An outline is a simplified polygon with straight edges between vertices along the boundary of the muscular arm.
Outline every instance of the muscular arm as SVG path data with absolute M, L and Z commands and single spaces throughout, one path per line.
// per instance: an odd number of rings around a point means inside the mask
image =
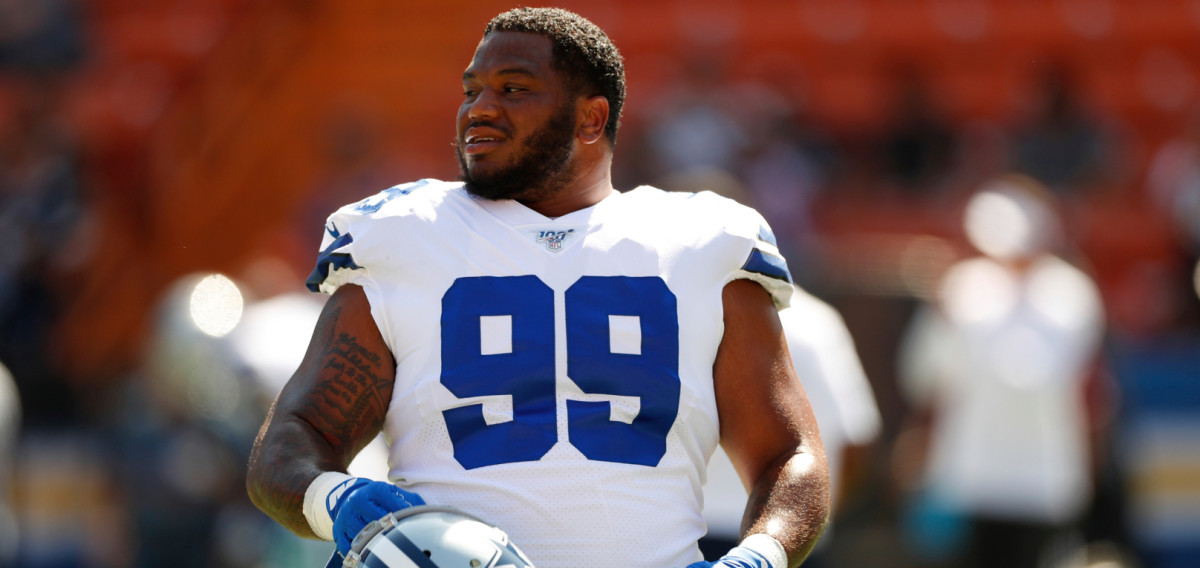
M 830 504 L 828 471 L 815 419 L 806 396 L 794 372 L 776 310 L 768 294 L 759 284 L 746 280 L 735 280 L 726 286 L 723 293 L 725 330 L 714 367 L 714 382 L 720 421 L 721 442 L 750 494 L 742 525 L 743 536 L 760 533 L 771 535 L 785 547 L 791 567 L 800 564 L 813 548 L 827 520 Z
M 391 395 L 394 378 L 394 361 L 374 322 L 363 290 L 358 285 L 341 286 L 328 301 L 318 321 L 309 347 L 298 369 L 277 397 L 254 443 L 247 472 L 247 489 L 252 501 L 275 520 L 300 536 L 315 538 L 302 510 L 306 489 L 318 475 L 326 471 L 345 471 L 353 457 L 380 431 Z

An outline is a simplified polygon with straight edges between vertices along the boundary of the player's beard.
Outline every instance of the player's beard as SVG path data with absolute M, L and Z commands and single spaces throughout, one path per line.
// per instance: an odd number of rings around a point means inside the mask
M 460 169 L 460 180 L 464 182 L 465 189 L 473 195 L 490 200 L 512 199 L 533 202 L 549 197 L 558 191 L 570 175 L 575 122 L 574 104 L 566 104 L 522 143 L 521 153 L 508 164 L 492 171 L 479 174 L 472 174 L 466 163 L 461 140 L 455 145 Z

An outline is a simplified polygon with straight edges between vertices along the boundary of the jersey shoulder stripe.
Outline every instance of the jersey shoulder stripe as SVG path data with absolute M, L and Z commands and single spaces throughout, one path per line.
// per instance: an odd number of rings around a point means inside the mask
M 344 269 L 355 270 L 363 268 L 355 262 L 351 254 L 337 251 L 353 243 L 353 237 L 348 234 L 335 234 L 334 240 L 322 250 L 317 259 L 315 268 L 310 274 L 306 281 L 306 287 L 313 292 L 319 292 L 321 284 L 328 279 L 330 272 Z
M 785 282 L 791 284 L 792 282 L 791 276 L 784 259 L 780 256 L 766 252 L 761 249 L 755 248 L 750 253 L 745 263 L 742 267 L 742 270 Z
M 370 240 L 368 236 L 374 220 L 382 218 L 416 220 L 426 217 L 435 204 L 443 200 L 462 183 L 446 182 L 434 179 L 422 179 L 417 181 L 396 185 L 369 197 L 342 207 L 329 216 L 325 225 L 325 232 L 315 266 L 306 281 L 307 288 L 312 291 L 330 294 L 343 284 L 353 281 L 366 270 L 367 266 L 356 255 L 361 256 L 361 242 Z
M 654 209 L 660 216 L 664 212 L 683 224 L 692 227 L 700 225 L 710 227 L 714 237 L 718 234 L 742 240 L 747 248 L 746 256 L 738 258 L 739 265 L 734 265 L 733 279 L 743 278 L 752 280 L 763 286 L 770 294 L 777 307 L 782 309 L 788 306 L 792 291 L 792 278 L 785 259 L 778 249 L 776 238 L 762 215 L 752 208 L 710 191 L 690 192 L 669 192 L 643 185 L 631 192 L 648 205 L 658 205 Z

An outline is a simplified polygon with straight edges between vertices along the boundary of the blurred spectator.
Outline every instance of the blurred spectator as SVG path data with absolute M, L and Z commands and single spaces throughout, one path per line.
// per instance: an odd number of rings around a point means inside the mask
M 250 287 L 218 274 L 191 274 L 178 279 L 161 297 L 142 366 L 124 380 L 122 388 L 106 408 L 109 467 L 113 470 L 125 499 L 132 545 L 126 567 L 178 566 L 252 568 L 317 565 L 329 557 L 329 543 L 305 542 L 277 529 L 277 525 L 251 505 L 244 491 L 244 468 L 257 427 L 278 389 L 300 362 L 322 302 L 308 293 L 298 298 L 290 294 L 257 299 L 250 294 L 251 290 L 276 291 L 279 279 L 300 277 L 271 259 L 253 263 L 246 272 L 255 278 Z
M 320 242 L 307 229 L 324 223 L 327 213 L 343 204 L 360 199 L 393 185 L 396 179 L 408 179 L 398 171 L 397 160 L 382 143 L 385 137 L 384 126 L 377 122 L 377 117 L 383 114 L 369 98 L 346 95 L 344 99 L 331 104 L 320 130 L 320 161 L 323 167 L 319 176 L 314 179 L 302 212 L 292 223 L 297 228 L 292 240 L 304 243 L 303 258 L 305 265 L 310 261 L 311 251 L 317 249 Z M 303 292 L 303 278 L 298 278 L 287 283 Z
M 15 554 L 17 546 L 17 531 L 15 515 L 10 500 L 13 489 L 13 464 L 16 457 L 16 448 L 20 427 L 21 410 L 19 396 L 11 375 L 4 365 L 0 363 L 0 568 L 15 566 Z
M 779 312 L 793 364 L 813 408 L 828 461 L 835 518 L 838 510 L 856 492 L 863 477 L 867 450 L 881 431 L 881 418 L 872 390 L 858 357 L 853 340 L 840 314 L 832 306 L 797 287 L 790 307 Z M 704 514 L 709 527 L 708 535 L 701 544 L 707 558 L 714 559 L 740 540 L 740 524 L 747 500 L 747 493 L 724 452 L 719 447 L 710 461 L 704 493 Z M 814 554 L 804 565 L 819 565 L 822 551 L 826 550 L 832 537 L 831 524 L 827 526 Z
M 122 492 L 107 467 L 106 447 L 100 435 L 78 429 L 63 428 L 53 431 L 44 429 L 23 432 L 20 446 L 14 463 L 15 483 L 13 494 L 19 538 L 15 565 L 24 568 L 112 568 L 128 565 L 128 555 L 131 542 Z
M 657 178 L 687 172 L 693 169 L 718 169 L 732 172 L 748 141 L 745 126 L 738 118 L 735 108 L 739 101 L 729 95 L 728 87 L 728 79 L 722 64 L 724 59 L 693 56 L 685 62 L 686 67 L 679 80 L 681 84 L 660 94 L 651 115 L 657 118 L 646 127 L 646 137 L 649 148 L 654 154 L 661 169 Z
M 956 137 L 947 118 L 943 114 L 919 69 L 911 65 L 903 65 L 896 71 L 891 95 L 887 97 L 892 105 L 878 144 L 876 164 L 884 184 L 914 195 L 937 190 L 944 183 L 950 167 L 956 143 Z
M 1148 169 L 1146 185 L 1151 201 L 1172 223 L 1191 259 L 1200 258 L 1200 104 L 1186 118 L 1178 135 L 1162 146 L 1155 154 Z
M 74 65 L 82 58 L 83 46 L 78 6 L 74 0 L 0 0 L 0 68 L 18 69 L 27 72 L 36 72 L 59 69 Z
M 968 565 L 983 568 L 1053 566 L 1080 549 L 1078 526 L 1089 504 L 1092 483 L 1089 429 L 1083 399 L 1085 384 L 1096 362 L 1105 324 L 1098 288 L 1085 273 L 1060 257 L 1061 231 L 1052 199 L 1034 179 L 1011 175 L 984 185 L 966 207 L 965 227 L 970 242 L 984 254 L 951 266 L 942 282 L 937 304 L 919 309 L 902 346 L 900 378 L 927 434 L 927 451 L 920 444 L 899 446 L 897 460 L 924 459 L 914 511 L 925 511 L 914 519 L 940 519 L 948 540 L 938 543 L 952 550 L 956 534 L 969 537 Z M 954 519 L 963 519 L 965 534 L 953 528 Z
M 957 127 L 957 139 L 953 153 L 951 169 L 945 186 L 955 192 L 946 196 L 957 199 L 957 190 L 971 190 L 978 187 L 987 181 L 1004 175 L 1007 171 L 1011 144 L 1010 133 L 1003 127 L 989 120 L 981 120 L 977 119 L 959 123 Z
M 240 501 L 242 465 L 249 455 L 246 440 L 254 427 L 244 425 L 258 416 L 256 408 L 244 400 L 248 388 L 240 382 L 239 367 L 219 342 L 239 322 L 243 302 L 234 283 L 225 277 L 189 275 L 172 285 L 158 301 L 155 320 L 141 366 L 122 381 L 122 387 L 105 407 L 109 463 L 125 497 L 129 530 L 134 538 L 127 565 L 132 567 L 175 566 L 249 566 L 229 561 L 218 544 L 222 513 Z M 242 417 L 241 413 L 250 411 L 254 416 Z
M 738 170 L 751 199 L 775 232 L 781 252 L 786 256 L 795 279 L 808 284 L 817 246 L 813 215 L 814 202 L 835 179 L 840 163 L 836 146 L 829 136 L 802 111 L 773 91 L 764 90 L 759 98 L 766 104 L 755 104 L 763 111 L 751 123 L 751 136 Z
M 1124 330 L 1111 339 L 1110 360 L 1123 394 L 1115 454 L 1128 486 L 1127 524 L 1133 544 L 1148 566 L 1174 568 L 1195 566 L 1200 554 L 1200 485 L 1194 481 L 1200 479 L 1200 383 L 1197 379 L 1200 362 L 1200 105 L 1183 120 L 1178 134 L 1155 152 L 1145 178 L 1149 199 L 1178 238 L 1178 254 L 1166 259 L 1146 259 L 1126 272 L 1123 302 L 1132 311 L 1147 312 L 1162 324 Z
M 1162 331 L 1153 337 L 1115 337 L 1110 350 L 1111 364 L 1123 395 L 1114 452 L 1128 494 L 1125 521 L 1132 544 L 1145 565 L 1157 568 L 1192 568 L 1200 557 L 1200 458 L 1200 382 L 1196 371 L 1200 368 L 1200 333 L 1195 329 L 1171 329 Z
M 56 263 L 73 252 L 65 247 L 85 211 L 78 162 L 72 137 L 54 114 L 57 88 L 50 84 L 0 84 L 0 242 L 5 243 L 0 249 L 0 359 L 7 362 L 20 389 L 28 420 L 33 422 L 60 423 L 74 413 L 73 394 L 62 382 L 56 371 L 47 343 L 57 315 L 58 304 L 51 286 L 55 278 Z
M 1034 95 L 1028 117 L 1016 128 L 1012 165 L 1016 170 L 1039 180 L 1057 195 L 1069 195 L 1081 190 L 1096 189 L 1097 185 L 1111 182 L 1116 168 L 1115 154 L 1112 148 L 1115 140 L 1097 118 L 1092 116 L 1081 97 L 1077 78 L 1065 64 L 1053 63 L 1041 68 L 1036 78 Z
M 803 94 L 793 92 L 785 95 L 763 82 L 736 80 L 725 73 L 720 59 L 693 56 L 682 73 L 681 85 L 661 94 L 643 138 L 622 142 L 641 146 L 632 162 L 641 174 L 654 180 L 654 184 L 667 190 L 694 191 L 719 188 L 703 186 L 702 179 L 729 185 L 720 179 L 736 180 L 738 201 L 752 200 L 771 226 L 795 276 L 803 282 L 816 248 L 812 205 L 817 196 L 832 183 L 841 165 L 835 142 L 801 109 Z M 631 177 L 623 172 L 618 172 L 619 177 Z

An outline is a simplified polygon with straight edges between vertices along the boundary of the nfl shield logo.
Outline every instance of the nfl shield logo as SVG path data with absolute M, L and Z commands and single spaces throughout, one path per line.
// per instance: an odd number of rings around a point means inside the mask
M 545 244 L 548 250 L 555 252 L 560 252 L 563 248 L 563 242 L 569 234 L 574 232 L 574 228 L 563 231 L 546 230 L 537 232 L 536 242 Z

